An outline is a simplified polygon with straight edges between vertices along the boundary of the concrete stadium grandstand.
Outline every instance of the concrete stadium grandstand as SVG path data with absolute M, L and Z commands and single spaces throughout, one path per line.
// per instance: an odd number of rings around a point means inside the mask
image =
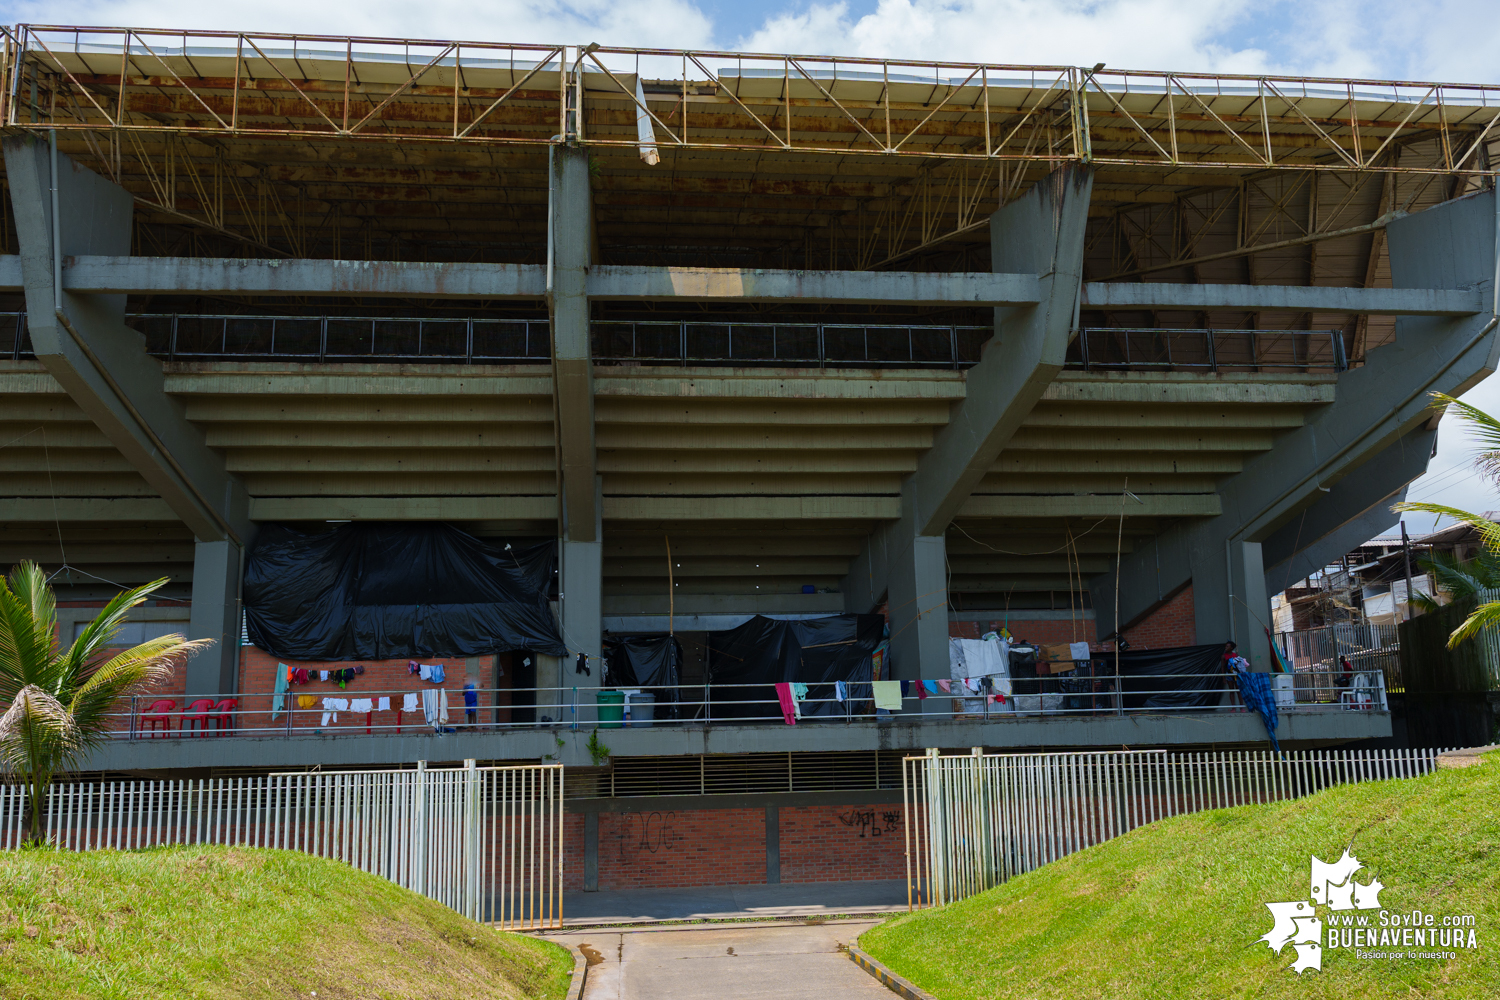
M 97 772 L 180 775 L 467 760 L 564 762 L 578 887 L 895 877 L 898 852 L 851 850 L 900 799 L 900 757 L 920 748 L 1263 747 L 1267 730 L 1241 704 L 1219 651 L 1232 640 L 1253 672 L 1279 671 L 1268 597 L 1394 524 L 1390 506 L 1427 467 L 1441 422 L 1430 393 L 1463 393 L 1496 367 L 1497 87 L 574 46 L 23 25 L 3 36 L 4 213 L 0 254 L 0 552 L 52 572 L 68 630 L 121 588 L 169 578 L 129 628 L 218 640 L 158 694 L 124 706 Z M 1383 673 L 1372 693 L 1324 698 L 1287 677 L 1279 735 L 1283 747 L 1361 745 L 1393 735 Z M 679 839 L 725 845 L 721 870 L 668 868 L 620 825 L 668 807 Z M 1005 660 L 985 673 L 972 664 L 1003 643 Z

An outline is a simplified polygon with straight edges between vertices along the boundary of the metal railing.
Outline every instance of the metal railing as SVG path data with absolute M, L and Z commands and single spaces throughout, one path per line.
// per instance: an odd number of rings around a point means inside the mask
M 1249 330 L 1133 328 L 1082 328 L 1070 346 L 1067 365 L 1090 370 L 1160 368 L 1178 370 L 1282 370 L 1343 372 L 1349 368 L 1341 330 Z
M 250 692 L 200 696 L 136 695 L 111 714 L 111 738 L 131 740 L 256 737 L 403 735 L 566 727 L 634 728 L 785 723 L 784 711 L 775 684 L 668 684 L 637 689 L 554 686 L 473 689 L 436 687 L 337 691 L 293 685 L 286 693 Z M 1241 710 L 1233 675 L 1218 673 L 1193 676 L 1193 704 L 1182 704 L 1183 675 L 1114 675 L 1108 660 L 1084 661 L 1069 672 L 1040 677 L 992 678 L 969 690 L 959 680 L 908 681 L 900 710 L 877 710 L 870 682 L 813 684 L 795 707 L 794 722 L 830 724 L 877 721 L 903 713 L 919 713 L 925 719 L 955 718 L 1005 723 L 1037 717 L 1122 715 Z M 1280 710 L 1385 710 L 1385 698 L 1377 679 L 1369 682 L 1368 696 L 1356 700 L 1334 697 L 1326 703 L 1304 697 L 1279 705 Z
M 1244 751 L 1187 753 L 1160 750 L 1048 754 L 983 754 L 907 757 L 902 767 L 909 908 L 946 904 L 984 891 L 1023 873 L 1156 820 L 1187 813 L 1298 798 L 1338 784 L 1419 776 L 1432 771 L 1439 749 L 1399 750 Z
M 1398 632 L 1395 625 L 1358 622 L 1340 622 L 1318 628 L 1284 632 L 1280 634 L 1280 644 L 1289 659 L 1295 675 L 1298 702 L 1337 702 L 1350 685 L 1350 681 L 1339 681 L 1346 673 L 1359 674 L 1377 673 L 1383 678 L 1386 691 L 1396 693 L 1404 692 Z M 1340 662 L 1340 657 L 1348 659 L 1352 671 L 1346 672 Z
M 413 769 L 284 774 L 212 779 L 53 782 L 47 789 L 43 817 L 46 842 L 66 850 L 131 849 L 171 845 L 210 844 L 287 849 L 342 861 L 436 900 L 469 917 L 513 930 L 561 927 L 563 863 L 563 770 L 561 764 L 479 768 L 471 759 L 461 768 L 430 769 L 422 761 Z M 27 834 L 30 803 L 24 785 L 0 784 L 0 849 L 17 849 Z
M 856 366 L 860 367 L 965 368 L 978 362 L 982 345 L 994 333 L 991 326 L 785 323 L 731 323 L 650 321 L 636 322 L 596 321 L 591 325 L 594 360 L 605 363 L 626 361 L 643 364 L 778 364 L 826 367 Z

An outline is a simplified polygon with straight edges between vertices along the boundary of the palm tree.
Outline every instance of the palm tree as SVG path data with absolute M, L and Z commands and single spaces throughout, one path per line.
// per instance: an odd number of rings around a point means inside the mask
M 1488 591 L 1500 589 L 1500 554 L 1482 551 L 1466 562 L 1450 552 L 1438 552 L 1418 560 L 1418 567 L 1433 577 L 1439 590 L 1455 601 L 1479 596 Z M 1436 610 L 1440 605 L 1433 597 L 1416 590 L 1410 597 L 1412 605 L 1425 613 Z
M 130 612 L 168 581 L 164 578 L 115 596 L 69 647 L 63 648 L 58 631 L 55 596 L 39 565 L 25 561 L 13 569 L 8 580 L 0 579 L 0 704 L 9 704 L 0 721 L 0 768 L 24 778 L 30 793 L 30 843 L 41 844 L 43 794 L 57 772 L 67 769 L 107 737 L 111 711 L 121 699 L 168 678 L 174 665 L 212 644 L 212 640 L 188 641 L 176 634 L 162 636 L 117 653 L 110 648 Z
M 1422 512 L 1440 515 L 1471 526 L 1478 532 L 1484 551 L 1480 558 L 1487 561 L 1466 573 L 1445 574 L 1446 566 L 1438 571 L 1438 579 L 1452 590 L 1451 584 L 1464 585 L 1465 580 L 1477 582 L 1482 578 L 1475 573 L 1487 574 L 1500 554 L 1500 525 L 1478 514 L 1439 504 L 1416 502 L 1402 502 L 1393 506 L 1393 510 L 1403 512 Z M 1443 405 L 1457 410 L 1460 417 L 1472 426 L 1481 444 L 1474 463 L 1480 472 L 1493 483 L 1500 485 L 1500 420 L 1474 406 L 1442 393 L 1432 393 L 1433 398 Z M 1480 604 L 1450 635 L 1447 645 L 1450 649 L 1486 629 L 1500 625 L 1500 600 Z

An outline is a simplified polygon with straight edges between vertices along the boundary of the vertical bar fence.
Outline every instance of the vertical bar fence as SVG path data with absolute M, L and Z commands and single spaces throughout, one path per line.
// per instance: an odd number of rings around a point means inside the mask
M 909 908 L 943 905 L 977 894 L 1062 857 L 1166 817 L 1206 810 L 1299 798 L 1338 784 L 1421 776 L 1433 770 L 1441 749 L 1355 750 L 1181 752 L 1160 750 L 1034 754 L 982 754 L 908 757 L 903 760 L 903 791 Z
M 563 827 L 563 765 L 479 767 L 471 759 L 461 768 L 353 771 L 274 774 L 236 778 L 54 782 L 47 790 L 42 818 L 47 843 L 66 850 L 137 849 L 174 845 L 209 844 L 292 850 L 341 861 L 433 899 L 473 919 L 516 931 L 562 927 Z M 30 831 L 28 790 L 20 784 L 0 784 L 0 849 L 17 849 Z

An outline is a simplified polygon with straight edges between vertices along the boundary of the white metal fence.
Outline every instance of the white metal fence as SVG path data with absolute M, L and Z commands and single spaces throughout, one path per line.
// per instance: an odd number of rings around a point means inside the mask
M 179 844 L 216 844 L 288 849 L 340 860 L 436 900 L 469 917 L 508 929 L 557 928 L 562 920 L 563 836 L 563 767 L 559 764 L 481 768 L 470 760 L 461 768 L 430 768 L 285 774 L 213 779 L 55 782 L 47 791 L 43 824 L 48 842 L 65 850 L 130 849 Z M 0 850 L 17 848 L 29 831 L 26 788 L 0 784 Z
M 1278 755 L 1268 751 L 1199 752 L 1123 751 L 1097 753 L 1013 754 L 907 757 L 902 765 L 909 906 L 943 905 L 981 892 L 1064 856 L 1162 818 L 1197 811 L 1297 798 L 1337 784 L 1424 775 L 1432 770 L 1440 749 L 1363 751 L 1337 750 L 1296 751 Z

